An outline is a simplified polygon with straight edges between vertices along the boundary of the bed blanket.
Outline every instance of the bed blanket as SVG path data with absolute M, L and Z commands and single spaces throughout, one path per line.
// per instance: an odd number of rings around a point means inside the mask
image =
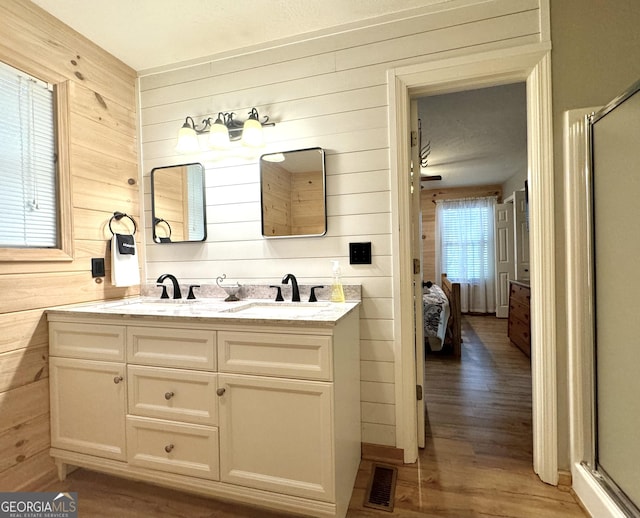
M 449 302 L 441 287 L 434 284 L 430 288 L 426 289 L 423 295 L 423 320 L 424 334 L 429 346 L 432 351 L 440 351 L 444 344 L 450 311 Z

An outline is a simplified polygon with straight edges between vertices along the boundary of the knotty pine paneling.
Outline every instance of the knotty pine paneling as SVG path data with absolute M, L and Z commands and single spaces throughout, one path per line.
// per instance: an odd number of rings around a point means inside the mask
M 487 186 L 478 186 L 455 188 L 423 188 L 421 192 L 422 230 L 423 258 L 422 266 L 423 274 L 423 280 L 435 282 L 436 278 L 435 265 L 436 260 L 435 249 L 436 238 L 435 231 L 436 207 L 435 200 L 457 199 L 473 197 L 497 196 L 499 204 L 502 198 L 502 189 L 500 185 L 489 185 Z
M 108 257 L 107 240 L 110 236 L 106 225 L 114 210 L 126 211 L 140 221 L 139 200 L 135 72 L 30 2 L 7 0 L 0 3 L 0 60 L 55 84 L 65 82 L 68 98 L 68 126 L 60 129 L 70 135 L 69 160 L 73 226 L 73 260 L 61 262 L 18 262 L 0 263 L 0 289 L 6 296 L 0 299 L 0 460 L 0 488 L 4 491 L 35 490 L 54 477 L 55 469 L 49 455 L 48 337 L 44 308 L 54 305 L 111 298 L 139 293 L 139 288 L 115 288 L 111 285 L 108 270 L 105 282 L 98 284 L 90 276 L 90 257 Z
M 474 53 L 511 48 L 541 41 L 539 0 L 492 0 L 479 4 L 450 7 L 436 6 L 420 15 L 235 56 L 229 54 L 190 66 L 159 69 L 140 74 L 143 174 L 147 176 L 153 167 L 199 161 L 206 168 L 208 241 L 179 249 L 147 243 L 147 281 L 169 270 L 185 282 L 210 280 L 223 273 L 242 283 L 277 283 L 285 272 L 293 272 L 302 283 L 330 283 L 332 259 L 340 259 L 344 282 L 363 284 L 363 308 L 361 314 L 361 351 L 365 357 L 364 370 L 374 378 L 362 384 L 362 402 L 388 406 L 368 413 L 362 427 L 363 442 L 395 446 L 395 384 L 388 374 L 395 371 L 393 305 L 392 194 L 389 154 L 387 71 L 391 68 L 434 60 L 466 56 Z M 253 105 L 277 124 L 265 129 L 266 153 L 320 146 L 326 150 L 327 237 L 266 240 L 261 237 L 259 175 L 257 159 L 244 160 L 233 156 L 220 161 L 212 151 L 182 157 L 175 152 L 175 137 L 187 114 L 197 119 L 223 110 L 234 111 L 241 120 Z M 348 243 L 371 240 L 374 260 L 371 265 L 349 265 Z M 150 220 L 150 198 L 145 197 L 144 218 Z
M 49 414 L 45 413 L 17 426 L 11 428 L 0 433 L 0 474 L 19 465 L 26 460 L 46 450 L 50 444 L 50 433 Z

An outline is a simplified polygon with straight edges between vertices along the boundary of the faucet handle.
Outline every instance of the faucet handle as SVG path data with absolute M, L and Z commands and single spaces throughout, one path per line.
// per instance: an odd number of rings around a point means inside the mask
M 196 299 L 194 292 L 194 288 L 200 288 L 200 285 L 190 285 L 189 288 L 187 299 L 191 300 Z
M 274 285 L 270 285 L 271 288 L 276 288 L 277 290 L 277 294 L 275 300 L 276 301 L 284 301 L 284 299 L 282 295 L 282 290 L 281 286 Z
M 163 299 L 168 299 L 169 297 L 167 292 L 167 288 L 165 285 L 161 284 L 157 284 L 157 287 L 162 287 L 162 293 L 160 298 Z
M 309 302 L 317 302 L 315 291 L 316 288 L 320 288 L 321 289 L 325 287 L 326 286 L 320 285 L 316 285 L 318 286 L 312 286 L 310 289 L 310 293 Z

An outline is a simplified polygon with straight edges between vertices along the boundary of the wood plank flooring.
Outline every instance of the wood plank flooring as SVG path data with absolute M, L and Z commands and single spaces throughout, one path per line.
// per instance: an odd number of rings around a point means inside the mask
M 427 355 L 425 388 L 427 427 L 426 448 L 421 450 L 417 464 L 399 467 L 394 516 L 436 518 L 496 517 L 507 518 L 560 518 L 588 516 L 577 503 L 570 492 L 542 483 L 532 470 L 531 376 L 529 359 L 507 339 L 507 321 L 490 316 L 464 316 L 463 320 L 463 337 L 462 358 L 459 363 L 453 357 L 434 354 Z M 349 518 L 382 517 L 391 514 L 364 509 L 361 505 L 370 471 L 370 463 L 363 460 L 351 503 Z
M 416 464 L 399 466 L 394 513 L 365 508 L 362 504 L 371 470 L 371 461 L 362 460 L 347 518 L 389 517 L 424 518 L 530 518 L 565 518 L 586 516 L 569 492 L 540 482 L 532 469 L 531 389 L 529 360 L 506 338 L 506 321 L 492 317 L 464 316 L 463 321 L 463 349 L 460 363 L 450 357 L 429 355 L 427 359 L 427 378 L 425 390 L 427 421 L 427 443 Z M 78 491 L 80 516 L 84 518 L 275 518 L 287 515 L 195 496 L 79 469 L 65 480 L 45 489 L 51 491 Z

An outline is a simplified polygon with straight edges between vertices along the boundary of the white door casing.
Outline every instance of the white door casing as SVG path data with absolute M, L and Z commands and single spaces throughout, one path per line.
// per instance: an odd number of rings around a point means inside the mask
M 417 427 L 415 397 L 416 380 L 413 317 L 414 309 L 410 239 L 411 219 L 407 176 L 400 173 L 410 167 L 407 162 L 409 102 L 410 97 L 517 82 L 527 80 L 528 169 L 529 173 L 532 304 L 532 366 L 534 469 L 543 481 L 554 485 L 558 482 L 557 427 L 556 328 L 555 315 L 555 256 L 553 156 L 550 43 L 546 38 L 543 42 L 519 47 L 424 63 L 389 70 L 386 77 L 388 86 L 392 201 L 393 249 L 398 252 L 393 256 L 394 299 L 395 347 L 396 445 L 403 449 L 405 462 L 414 462 L 417 457 Z
M 425 371 L 425 356 L 422 289 L 423 273 L 422 260 L 423 256 L 422 243 L 421 191 L 420 176 L 419 142 L 414 139 L 412 135 L 418 135 L 418 103 L 414 99 L 411 103 L 410 123 L 412 136 L 410 149 L 411 173 L 411 186 L 412 238 L 413 276 L 414 302 L 414 325 L 415 331 L 414 335 L 416 356 L 416 406 L 417 428 L 417 440 L 419 448 L 425 448 L 425 400 L 423 396 Z
M 495 274 L 496 296 L 496 317 L 501 318 L 507 318 L 509 309 L 509 280 L 514 279 L 515 269 L 514 252 L 515 254 L 513 217 L 514 207 L 513 203 L 495 204 L 494 214 L 495 228 Z

